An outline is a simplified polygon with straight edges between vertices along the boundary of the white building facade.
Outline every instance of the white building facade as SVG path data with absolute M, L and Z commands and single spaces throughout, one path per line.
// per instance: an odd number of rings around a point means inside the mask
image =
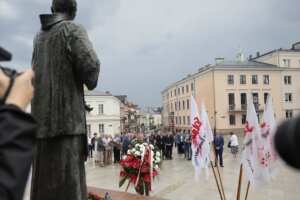
M 121 118 L 120 113 L 120 100 L 113 96 L 108 92 L 105 93 L 96 91 L 85 91 L 85 101 L 87 105 L 94 109 L 90 112 L 86 112 L 87 133 L 103 133 L 108 134 L 113 136 L 116 133 L 120 133 L 120 122 Z

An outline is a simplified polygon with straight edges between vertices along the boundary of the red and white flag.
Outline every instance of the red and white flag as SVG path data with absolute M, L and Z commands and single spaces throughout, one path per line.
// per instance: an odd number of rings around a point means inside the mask
M 190 118 L 192 123 L 192 165 L 194 166 L 195 174 L 195 180 L 198 181 L 200 176 L 201 169 L 204 168 L 206 169 L 206 177 L 208 178 L 207 161 L 209 153 L 209 143 L 207 139 L 206 138 L 205 133 L 203 128 L 203 124 L 200 118 L 197 104 L 193 96 L 191 96 L 191 114 Z
M 252 191 L 258 191 L 269 183 L 269 178 L 266 157 L 262 139 L 261 135 L 261 131 L 256 112 L 254 106 L 252 98 L 250 97 L 247 102 L 247 111 L 245 127 L 242 154 L 242 162 L 245 173 L 249 179 L 251 184 Z
M 276 123 L 274 111 L 273 107 L 273 103 L 272 99 L 270 95 L 269 94 L 266 103 L 263 117 L 261 123 L 261 134 L 264 148 L 267 161 L 267 164 L 270 177 L 274 179 L 277 173 L 279 165 L 279 157 L 278 157 L 274 147 L 273 138 L 275 134 L 276 130 Z
M 207 142 L 212 142 L 214 139 L 212 131 L 209 120 L 206 110 L 205 105 L 203 100 L 202 98 L 201 113 L 201 117 L 203 124 L 204 131 L 207 139 L 209 141 Z

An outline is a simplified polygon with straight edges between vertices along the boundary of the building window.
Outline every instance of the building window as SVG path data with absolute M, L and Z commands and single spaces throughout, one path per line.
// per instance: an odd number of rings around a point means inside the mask
M 182 108 L 184 111 L 185 107 L 185 103 L 183 99 L 182 101 Z
M 176 93 L 176 89 L 174 89 L 174 96 L 178 95 Z
M 176 115 L 175 120 L 176 124 L 178 124 L 178 117 Z
M 179 90 L 177 92 L 179 96 L 180 94 L 180 88 L 176 89 Z
M 292 93 L 285 93 L 285 102 L 292 102 Z
M 177 111 L 177 102 L 175 102 L 175 111 Z
M 284 84 L 287 84 L 288 85 L 292 84 L 292 77 L 290 76 L 284 76 Z
M 243 114 L 241 118 L 241 121 L 243 125 L 245 124 L 246 120 L 246 115 Z
M 246 84 L 246 75 L 240 75 L 240 84 Z
M 234 110 L 235 104 L 235 102 L 234 93 L 228 93 L 228 97 L 229 107 L 230 110 Z
M 89 124 L 87 124 L 87 133 L 90 134 L 91 132 L 91 125 Z
M 99 133 L 104 133 L 104 124 L 99 124 Z
M 181 117 L 177 117 L 179 118 L 179 123 L 181 126 Z
M 171 112 L 173 112 L 173 103 L 171 103 Z
M 172 90 L 171 92 L 171 98 L 172 96 Z
M 235 115 L 229 115 L 229 124 L 232 125 L 236 125 L 236 122 Z
M 185 116 L 183 116 L 183 125 L 185 125 Z
M 246 110 L 247 108 L 247 94 L 246 93 L 242 93 L 240 94 L 241 102 L 241 110 Z
M 187 109 L 189 109 L 189 99 L 187 99 Z
M 269 75 L 263 75 L 263 83 L 265 84 L 269 84 Z
M 264 103 L 265 105 L 269 94 L 269 93 L 264 93 Z
M 286 110 L 286 118 L 289 119 L 287 118 L 292 118 L 293 116 L 293 111 L 291 110 Z
M 228 75 L 227 77 L 228 81 L 227 79 L 228 84 L 234 84 L 234 76 L 232 75 Z
M 283 59 L 283 66 L 289 68 L 290 68 L 290 59 Z
M 178 110 L 182 109 L 180 107 L 180 101 L 178 101 Z
M 191 91 L 195 90 L 194 89 L 194 86 L 192 82 L 191 84 Z
M 184 86 L 182 86 L 182 94 L 184 94 Z
M 258 93 L 252 93 L 254 108 L 255 106 L 255 110 L 258 110 L 259 108 L 259 102 Z
M 186 85 L 186 92 L 189 92 L 189 85 Z
M 102 104 L 98 104 L 98 112 L 99 114 L 103 114 L 104 112 L 104 105 Z
M 257 75 L 252 75 L 252 84 L 258 84 L 258 79 Z
M 187 116 L 187 125 L 190 125 L 190 116 Z

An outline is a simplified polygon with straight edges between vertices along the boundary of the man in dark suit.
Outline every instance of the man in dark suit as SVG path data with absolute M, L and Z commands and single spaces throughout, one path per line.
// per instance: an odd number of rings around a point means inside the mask
M 214 144 L 216 156 L 215 166 L 217 165 L 217 161 L 219 160 L 220 166 L 224 168 L 222 155 L 223 153 L 224 139 L 222 135 L 221 136 L 219 132 L 217 132 L 214 138 Z

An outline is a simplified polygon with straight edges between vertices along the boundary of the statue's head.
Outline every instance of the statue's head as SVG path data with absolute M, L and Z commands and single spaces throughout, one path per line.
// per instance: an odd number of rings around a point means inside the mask
M 76 0 L 53 0 L 51 9 L 52 13 L 63 13 L 69 15 L 70 19 L 74 19 L 76 15 L 77 8 L 77 4 Z

